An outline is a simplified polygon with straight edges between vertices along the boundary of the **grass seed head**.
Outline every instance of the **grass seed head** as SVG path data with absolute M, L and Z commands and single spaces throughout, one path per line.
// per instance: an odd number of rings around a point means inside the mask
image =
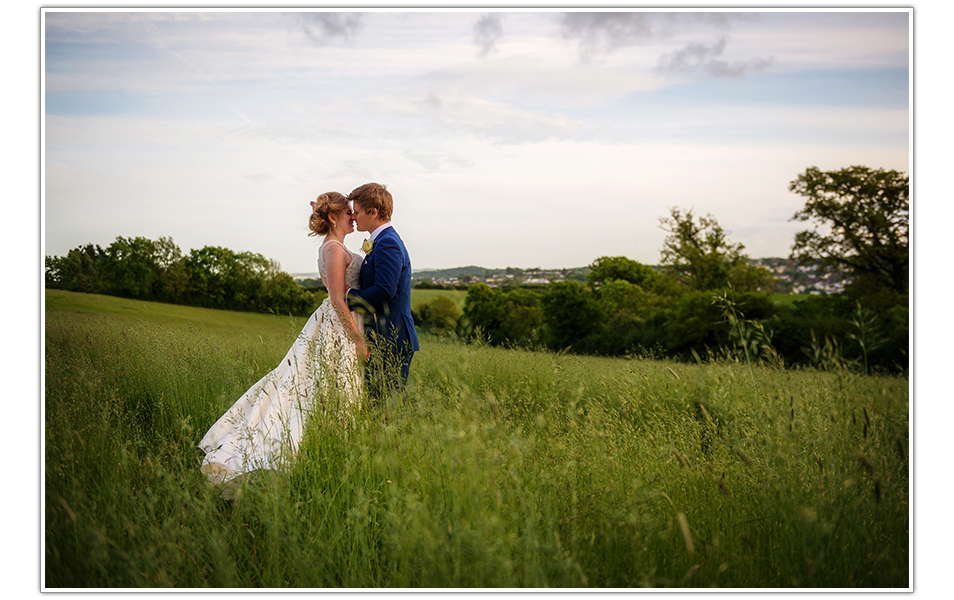
M 687 551 L 690 556 L 693 556 L 695 551 L 692 536 L 689 528 L 687 519 L 683 512 L 679 512 L 677 515 L 677 519 L 680 529 Z
M 691 468 L 692 465 L 688 458 L 683 455 L 677 450 L 673 449 L 673 453 L 679 463 L 681 467 L 687 468 Z
M 902 461 L 906 461 L 906 449 L 899 436 L 895 438 L 896 448 L 898 452 L 899 456 Z
M 870 473 L 874 473 L 874 466 L 867 458 L 863 453 L 857 453 L 856 457 L 860 464 Z
M 688 571 L 682 579 L 681 582 L 683 585 L 688 582 L 688 581 L 699 569 L 701 565 L 699 564 L 694 564 Z
M 735 447 L 733 449 L 736 454 L 748 465 L 753 465 L 753 461 L 739 448 Z

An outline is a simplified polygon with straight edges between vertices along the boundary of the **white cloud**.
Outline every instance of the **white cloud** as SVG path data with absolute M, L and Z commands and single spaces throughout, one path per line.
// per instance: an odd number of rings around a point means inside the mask
M 738 60 L 731 63 L 719 58 L 724 52 L 726 44 L 726 39 L 723 35 L 718 41 L 711 45 L 699 43 L 692 43 L 678 50 L 667 53 L 660 57 L 659 70 L 663 72 L 673 72 L 680 73 L 698 71 L 704 72 L 717 77 L 740 77 L 764 71 L 771 67 L 775 60 L 771 57 L 751 59 L 747 61 Z
M 786 184 L 808 166 L 839 168 L 853 163 L 907 169 L 907 110 L 842 100 L 838 108 L 783 95 L 770 102 L 738 93 L 737 79 L 693 76 L 753 71 L 761 57 L 777 57 L 778 78 L 804 64 L 814 68 L 827 43 L 813 17 L 695 15 L 599 18 L 509 11 L 475 31 L 487 11 L 452 13 L 366 12 L 357 17 L 260 12 L 123 16 L 108 12 L 96 17 L 55 17 L 46 83 L 57 114 L 46 115 L 47 205 L 47 253 L 61 254 L 87 241 L 107 245 L 118 235 L 170 236 L 184 249 L 212 244 L 262 253 L 294 272 L 314 270 L 314 240 L 307 237 L 302 210 L 322 191 L 348 191 L 369 180 L 388 184 L 396 199 L 395 223 L 414 252 L 414 267 L 489 266 L 580 266 L 601 255 L 621 255 L 655 263 L 663 235 L 657 221 L 674 204 L 712 213 L 755 254 L 786 254 L 792 233 L 788 220 L 798 203 Z M 870 24 L 881 36 L 855 32 L 843 20 L 838 27 L 854 41 L 827 66 L 886 64 L 904 33 L 887 37 L 891 20 Z M 689 72 L 657 72 L 660 56 Z M 302 23 L 332 43 L 314 45 Z M 593 60 L 580 61 L 580 50 L 589 43 Z M 809 73 L 798 85 L 814 86 Z
M 299 26 L 310 42 L 318 46 L 326 46 L 340 40 L 350 40 L 361 29 L 363 13 L 306 12 L 294 14 Z
M 496 50 L 496 43 L 503 33 L 502 22 L 503 17 L 499 14 L 484 14 L 474 25 L 474 42 L 478 47 L 478 56 L 484 57 Z
M 724 30 L 732 20 L 745 17 L 740 13 L 712 12 L 708 13 L 631 11 L 633 12 L 574 12 L 563 14 L 561 21 L 561 33 L 566 39 L 578 42 L 580 55 L 585 60 L 590 60 L 602 54 L 613 52 L 621 48 L 643 45 L 674 37 L 678 33 L 697 28 Z

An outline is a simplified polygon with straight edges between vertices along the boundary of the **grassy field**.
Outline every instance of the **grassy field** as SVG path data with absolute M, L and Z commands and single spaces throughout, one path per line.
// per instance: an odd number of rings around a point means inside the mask
M 452 300 L 459 309 L 463 311 L 464 302 L 467 295 L 467 291 L 459 290 L 442 290 L 420 289 L 411 289 L 411 306 L 415 307 L 423 303 L 429 303 L 440 296 L 444 296 Z
M 248 478 L 239 501 L 226 501 L 200 476 L 198 440 L 227 407 L 283 356 L 304 319 L 226 312 L 48 290 L 45 315 L 44 498 L 44 563 L 46 588 L 175 587 L 342 588 L 697 588 L 909 588 L 909 384 L 907 378 L 864 377 L 845 372 L 786 371 L 735 364 L 685 364 L 644 360 L 602 359 L 476 346 L 425 336 L 412 368 L 407 400 L 364 410 L 349 430 L 316 416 L 291 470 Z

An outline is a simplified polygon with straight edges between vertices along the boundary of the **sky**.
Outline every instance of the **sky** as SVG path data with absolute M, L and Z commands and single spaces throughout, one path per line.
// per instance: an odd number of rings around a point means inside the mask
M 601 256 L 622 256 L 656 265 L 665 235 L 659 223 L 673 207 L 713 216 L 751 258 L 788 256 L 795 233 L 806 225 L 790 220 L 805 200 L 787 190 L 790 182 L 812 165 L 830 171 L 857 165 L 910 172 L 912 151 L 912 12 L 908 9 L 785 9 L 586 12 L 548 9 L 383 9 L 346 12 L 212 9 L 112 10 L 48 9 L 42 13 L 43 253 L 57 256 L 89 243 L 107 247 L 117 236 L 170 237 L 185 253 L 208 245 L 253 252 L 275 260 L 289 273 L 314 272 L 318 239 L 307 236 L 308 203 L 325 191 L 349 192 L 365 182 L 385 183 L 395 199 L 393 223 L 407 245 L 415 270 L 464 266 L 566 268 L 586 266 Z M 355 232 L 345 242 L 355 251 L 366 235 Z

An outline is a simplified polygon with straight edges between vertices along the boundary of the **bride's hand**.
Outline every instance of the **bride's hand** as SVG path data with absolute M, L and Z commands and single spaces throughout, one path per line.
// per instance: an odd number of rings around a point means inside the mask
M 359 355 L 364 357 L 365 362 L 370 360 L 370 351 L 365 341 L 362 339 L 357 345 L 357 350 Z

